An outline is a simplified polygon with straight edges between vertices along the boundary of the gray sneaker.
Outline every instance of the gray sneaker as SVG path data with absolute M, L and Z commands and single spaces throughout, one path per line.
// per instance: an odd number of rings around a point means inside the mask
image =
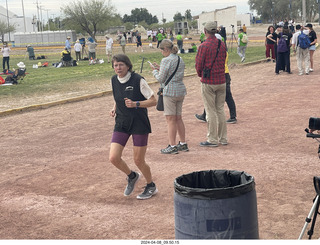
M 136 173 L 136 177 L 134 179 L 130 179 L 129 176 L 127 179 L 128 183 L 126 188 L 124 192 L 124 195 L 127 196 L 128 196 L 133 192 L 135 185 L 140 178 L 140 174 L 138 172 L 134 172 Z
M 182 151 L 186 152 L 189 151 L 188 146 L 187 144 L 181 144 L 180 140 L 179 143 L 177 146 L 178 151 Z
M 168 145 L 167 148 L 163 149 L 161 149 L 161 153 L 164 154 L 178 154 L 178 148 L 176 146 L 172 146 Z
M 151 187 L 146 186 L 144 192 L 137 196 L 137 199 L 144 200 L 144 199 L 148 199 L 150 198 L 158 192 L 158 189 L 155 187 L 157 186 Z

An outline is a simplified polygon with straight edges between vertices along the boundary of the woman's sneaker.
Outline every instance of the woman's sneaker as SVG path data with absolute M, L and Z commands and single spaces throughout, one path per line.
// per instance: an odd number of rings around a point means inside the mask
M 158 190 L 155 185 L 151 187 L 150 186 L 146 186 L 144 192 L 137 196 L 137 199 L 144 200 L 144 199 L 148 199 L 150 198 L 158 192 Z
M 135 178 L 131 179 L 128 177 L 127 179 L 128 183 L 126 188 L 124 192 L 124 195 L 127 196 L 128 196 L 133 192 L 135 185 L 139 179 L 140 178 L 140 174 L 137 172 L 134 173 L 136 174 Z
M 186 152 L 189 151 L 188 146 L 187 144 L 181 144 L 180 140 L 179 143 L 177 146 L 178 151 L 182 151 Z
M 172 146 L 168 145 L 168 147 L 164 149 L 161 149 L 161 153 L 164 154 L 178 154 L 178 148 L 176 146 Z

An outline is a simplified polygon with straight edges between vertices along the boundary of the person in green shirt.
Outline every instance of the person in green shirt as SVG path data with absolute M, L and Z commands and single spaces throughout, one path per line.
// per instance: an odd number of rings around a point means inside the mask
M 243 40 L 245 35 L 246 35 L 243 30 L 244 29 L 240 29 L 239 31 L 238 40 L 238 45 L 237 52 L 241 59 L 241 62 L 244 62 L 245 60 L 245 54 L 247 46 L 247 42 L 246 42 Z
M 164 38 L 163 34 L 160 32 L 158 32 L 157 37 L 156 35 L 158 43 L 157 42 L 157 47 L 158 49 L 160 44 Z
M 200 42 L 203 43 L 205 39 L 205 34 L 202 32 L 200 36 Z
M 193 43 L 191 44 L 193 52 L 197 53 L 195 52 L 197 52 L 197 47 L 195 43 Z
M 182 51 L 183 47 L 183 40 L 182 36 L 180 32 L 178 32 L 178 35 L 176 37 L 177 41 L 177 45 L 180 52 Z

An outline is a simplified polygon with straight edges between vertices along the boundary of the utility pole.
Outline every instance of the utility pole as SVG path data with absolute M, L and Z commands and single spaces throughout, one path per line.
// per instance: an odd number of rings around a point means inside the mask
M 305 26 L 306 24 L 306 0 L 302 0 L 302 25 Z
M 24 5 L 23 0 L 22 1 L 22 8 L 23 12 L 24 24 L 24 32 L 26 32 L 26 20 L 25 16 Z

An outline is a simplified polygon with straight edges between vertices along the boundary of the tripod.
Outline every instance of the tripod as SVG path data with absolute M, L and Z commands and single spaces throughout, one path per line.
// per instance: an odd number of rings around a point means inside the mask
M 305 221 L 306 221 L 304 226 L 300 234 L 299 239 L 299 240 L 302 239 L 303 236 L 309 223 L 312 221 L 311 227 L 307 234 L 309 235 L 309 239 L 311 239 L 312 236 L 314 231 L 314 227 L 316 222 L 317 215 L 320 214 L 319 212 L 320 198 L 320 177 L 318 177 L 314 176 L 313 180 L 314 184 L 314 187 L 317 194 L 314 200 L 312 201 L 314 202 L 312 207 Z M 311 134 L 308 128 L 304 129 L 307 133 L 307 137 L 315 139 L 319 142 L 320 142 L 318 138 L 320 138 L 320 134 L 313 134 L 311 131 Z M 320 152 L 320 146 L 319 144 L 318 155 Z M 311 218 L 313 214 L 313 219 L 311 219 Z
M 230 48 L 230 52 L 232 52 L 233 46 L 233 44 L 234 40 L 236 44 L 237 43 L 237 39 L 234 32 L 234 28 L 232 25 L 232 32 L 230 40 L 229 38 L 228 51 Z
M 314 231 L 314 227 L 316 222 L 317 215 L 319 214 L 319 206 L 320 202 L 319 195 L 317 195 L 314 200 L 314 203 L 306 219 L 305 225 L 304 226 L 302 230 L 298 239 L 301 240 L 305 232 L 308 225 L 311 221 L 312 220 L 312 222 L 310 229 L 307 234 L 309 235 L 309 239 L 311 239 L 312 236 Z M 313 214 L 313 219 L 312 219 L 311 218 Z

